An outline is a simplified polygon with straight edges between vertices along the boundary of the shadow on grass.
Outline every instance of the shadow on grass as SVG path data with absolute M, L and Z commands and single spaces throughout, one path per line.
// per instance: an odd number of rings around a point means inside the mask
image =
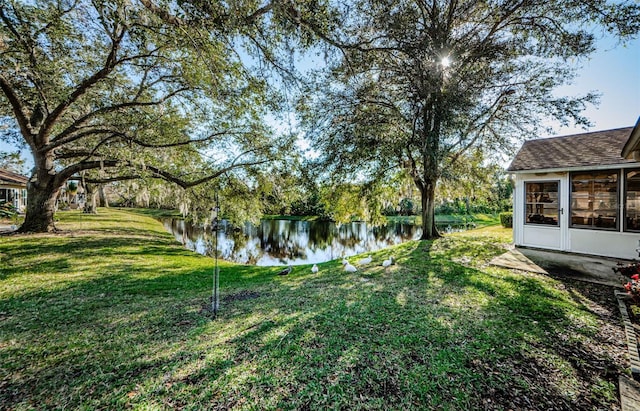
M 131 249 L 131 242 L 115 239 L 102 254 L 114 259 L 109 273 L 68 282 L 52 290 L 25 291 L 0 301 L 1 362 L 0 402 L 9 408 L 31 407 L 106 408 L 112 407 L 304 409 L 315 408 L 384 409 L 436 408 L 452 409 L 515 408 L 529 409 L 610 407 L 616 400 L 592 391 L 610 381 L 608 371 L 598 370 L 593 364 L 605 365 L 607 370 L 616 369 L 609 359 L 596 360 L 594 351 L 584 342 L 594 335 L 590 314 L 566 293 L 556 289 L 555 282 L 538 276 L 516 275 L 504 270 L 489 270 L 451 261 L 467 256 L 473 264 L 498 252 L 498 246 L 481 247 L 475 239 L 407 243 L 394 251 L 398 264 L 387 269 L 378 266 L 387 251 L 374 253 L 375 263 L 347 275 L 337 261 L 320 265 L 320 273 L 314 276 L 303 266 L 288 276 L 275 275 L 281 269 L 222 265 L 221 275 L 222 296 L 236 296 L 251 289 L 251 298 L 226 298 L 218 319 L 211 320 L 209 309 L 212 279 L 212 261 L 169 249 L 169 255 L 148 255 L 168 262 L 146 266 L 139 260 L 144 252 Z M 77 258 L 91 260 L 94 245 L 85 243 Z M 67 243 L 42 250 L 51 255 L 64 255 Z M 148 251 L 164 250 L 163 242 L 144 245 Z M 578 348 L 585 353 L 581 358 L 571 357 Z M 45 271 L 44 262 L 29 269 Z M 172 267 L 183 256 L 185 265 Z M 9 277 L 21 276 L 18 267 Z M 136 261 L 134 274 L 129 259 Z M 9 253 L 17 260 L 18 250 Z
M 583 285 L 579 288 L 571 280 L 568 286 L 548 277 L 526 273 L 510 273 L 502 269 L 481 270 L 462 264 L 451 262 L 464 254 L 472 261 L 478 257 L 485 261 L 502 252 L 499 248 L 485 247 L 478 251 L 473 245 L 473 241 L 463 240 L 462 246 L 447 247 L 435 253 L 430 250 L 430 244 L 414 252 L 413 259 L 424 258 L 424 253 L 430 254 L 432 265 L 431 275 L 444 281 L 445 286 L 471 291 L 460 296 L 479 293 L 485 302 L 479 316 L 491 324 L 473 338 L 482 338 L 490 346 L 491 356 L 499 355 L 501 365 L 498 369 L 483 357 L 472 360 L 470 365 L 484 374 L 483 380 L 492 381 L 496 371 L 509 373 L 513 378 L 488 386 L 489 400 L 497 395 L 507 400 L 506 405 L 528 409 L 547 409 L 558 406 L 568 409 L 593 409 L 617 402 L 615 386 L 623 364 L 598 347 L 598 343 L 611 343 L 610 339 L 600 334 L 598 321 L 613 321 L 609 328 L 620 333 L 617 316 L 596 314 L 592 308 L 594 302 L 584 295 L 584 289 L 595 286 Z M 613 296 L 612 290 L 605 286 L 608 296 Z M 615 315 L 617 309 L 609 305 Z

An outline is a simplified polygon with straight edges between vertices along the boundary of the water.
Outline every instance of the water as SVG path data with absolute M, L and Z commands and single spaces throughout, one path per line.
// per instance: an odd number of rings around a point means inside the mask
M 241 229 L 232 226 L 223 220 L 220 224 L 218 235 L 219 258 L 239 263 L 263 266 L 313 264 L 377 250 L 411 240 L 418 239 L 422 232 L 421 227 L 407 223 L 390 223 L 384 226 L 375 226 L 362 222 L 337 225 L 331 222 L 315 221 L 262 220 L 258 226 L 247 224 Z M 163 223 L 166 229 L 187 248 L 201 254 L 213 256 L 213 237 L 210 229 L 194 226 L 180 219 L 164 219 Z M 443 227 L 443 231 L 452 231 L 451 226 Z

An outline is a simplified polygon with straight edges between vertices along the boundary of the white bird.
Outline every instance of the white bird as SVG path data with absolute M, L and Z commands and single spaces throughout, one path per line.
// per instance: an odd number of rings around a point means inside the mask
M 344 270 L 347 272 L 352 273 L 357 271 L 356 267 L 347 262 L 344 266 Z
M 311 269 L 312 273 L 314 273 L 314 274 L 318 272 L 319 270 L 318 266 L 315 264 L 314 264 Z
M 382 266 L 384 267 L 388 267 L 393 264 L 394 261 L 392 256 L 390 256 L 389 259 L 387 259 L 382 262 Z
M 344 265 L 348 264 L 348 259 L 347 261 L 346 257 L 343 257 L 342 261 L 342 265 Z
M 372 261 L 372 257 L 370 256 L 366 256 L 368 257 L 363 258 L 358 261 L 358 265 L 363 265 L 370 264 Z

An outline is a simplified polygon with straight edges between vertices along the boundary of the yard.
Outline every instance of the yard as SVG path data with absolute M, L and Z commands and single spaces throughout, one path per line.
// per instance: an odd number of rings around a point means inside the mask
M 215 320 L 210 310 L 213 260 L 182 249 L 153 218 L 127 211 L 101 210 L 101 214 L 59 213 L 61 234 L 0 236 L 0 409 L 323 409 L 618 409 L 617 376 L 628 368 L 622 327 L 611 288 L 498 268 L 486 264 L 511 242 L 511 231 L 495 226 L 447 236 L 434 242 L 412 242 L 373 254 L 373 263 L 350 275 L 343 271 L 339 260 L 320 265 L 320 273 L 312 274 L 309 266 L 295 267 L 289 276 L 278 276 L 279 267 L 261 268 L 221 263 L 222 308 Z M 379 264 L 391 254 L 398 263 L 386 269 Z

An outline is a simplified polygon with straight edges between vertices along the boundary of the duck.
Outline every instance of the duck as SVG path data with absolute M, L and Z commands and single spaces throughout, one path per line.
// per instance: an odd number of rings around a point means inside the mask
M 368 257 L 363 258 L 358 261 L 358 265 L 363 265 L 370 264 L 372 261 L 372 257 L 370 256 L 366 256 Z
M 394 261 L 392 256 L 390 256 L 389 259 L 385 259 L 382 263 L 383 268 L 384 267 L 388 267 L 393 264 Z
M 318 266 L 316 265 L 318 264 L 314 264 L 311 269 L 312 273 L 314 273 L 314 274 L 318 272 L 319 270 Z
M 343 257 L 342 262 L 342 264 L 343 266 L 349 263 L 347 259 L 345 258 L 347 257 Z
M 352 273 L 357 271 L 356 267 L 352 265 L 348 262 L 344 265 L 344 270 L 347 272 Z
M 287 275 L 292 272 L 292 267 L 290 264 L 288 267 L 284 269 L 279 272 L 278 271 L 278 275 Z

